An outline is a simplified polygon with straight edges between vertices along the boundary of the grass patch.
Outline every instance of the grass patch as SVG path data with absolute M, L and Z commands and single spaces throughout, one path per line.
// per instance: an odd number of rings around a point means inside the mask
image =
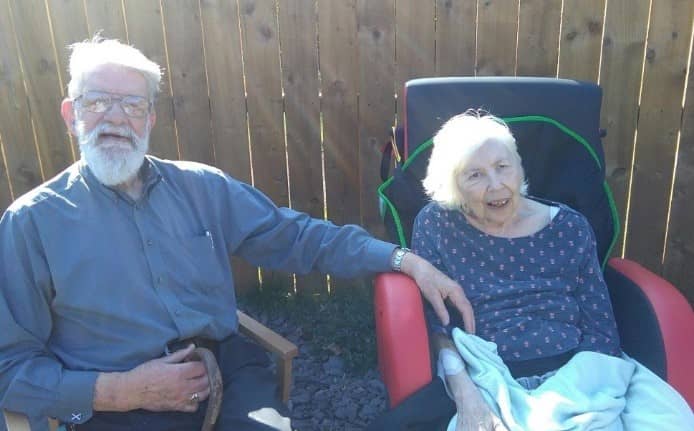
M 280 317 L 289 321 L 292 326 L 301 328 L 302 338 L 308 342 L 304 347 L 308 348 L 311 355 L 323 361 L 334 354 L 343 359 L 347 371 L 353 373 L 363 373 L 376 366 L 376 340 L 374 322 L 373 293 L 370 287 L 343 288 L 331 293 L 294 294 L 285 286 L 264 285 L 263 289 L 243 294 L 239 299 L 242 308 L 265 314 L 273 318 Z

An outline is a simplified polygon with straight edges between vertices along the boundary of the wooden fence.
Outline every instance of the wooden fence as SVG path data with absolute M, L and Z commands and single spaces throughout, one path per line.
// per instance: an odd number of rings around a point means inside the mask
M 694 196 L 689 187 L 694 179 L 694 87 L 691 66 L 694 1 L 688 0 L 53 0 L 0 0 L 0 208 L 73 162 L 77 156 L 57 110 L 67 85 L 67 44 L 85 39 L 102 28 L 104 36 L 118 38 L 134 45 L 166 68 L 165 87 L 156 105 L 159 122 L 152 133 L 152 153 L 164 157 L 196 160 L 216 165 L 238 178 L 255 184 L 276 202 L 342 223 L 360 223 L 382 236 L 376 196 L 380 150 L 388 129 L 397 119 L 397 95 L 408 78 L 442 75 L 517 75 L 554 76 L 599 82 L 604 90 L 602 121 L 608 132 L 605 142 L 608 175 L 622 219 L 623 233 L 615 253 L 633 258 L 664 275 L 694 299 L 694 228 L 690 222 L 694 211 Z M 236 266 L 243 285 L 258 279 L 254 269 Z M 310 276 L 299 284 L 320 283 L 322 279 Z

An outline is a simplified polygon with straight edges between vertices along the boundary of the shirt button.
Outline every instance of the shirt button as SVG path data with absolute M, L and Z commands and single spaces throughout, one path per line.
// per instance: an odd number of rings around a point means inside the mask
M 146 242 L 146 243 L 148 246 L 152 246 L 153 245 L 153 241 L 150 239 L 149 238 Z
M 158 284 L 162 284 L 163 282 L 163 278 L 164 277 L 161 276 L 157 277 L 157 282 Z

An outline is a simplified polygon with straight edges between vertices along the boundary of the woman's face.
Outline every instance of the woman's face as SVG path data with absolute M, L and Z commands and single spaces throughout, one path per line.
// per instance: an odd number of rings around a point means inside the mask
M 480 224 L 482 228 L 493 230 L 503 226 L 512 221 L 519 207 L 521 200 L 520 191 L 523 179 L 522 168 L 516 155 L 501 142 L 494 140 L 485 143 L 472 154 L 464 168 L 457 176 L 456 181 L 464 206 L 463 210 L 467 216 Z

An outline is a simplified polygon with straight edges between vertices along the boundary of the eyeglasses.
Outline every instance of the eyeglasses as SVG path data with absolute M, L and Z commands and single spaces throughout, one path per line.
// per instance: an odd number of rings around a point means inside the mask
M 133 118 L 144 118 L 150 111 L 152 104 L 147 98 L 141 96 L 131 95 L 117 95 L 109 93 L 96 91 L 89 91 L 74 99 L 82 109 L 94 113 L 104 113 L 109 111 L 116 101 L 126 115 Z

